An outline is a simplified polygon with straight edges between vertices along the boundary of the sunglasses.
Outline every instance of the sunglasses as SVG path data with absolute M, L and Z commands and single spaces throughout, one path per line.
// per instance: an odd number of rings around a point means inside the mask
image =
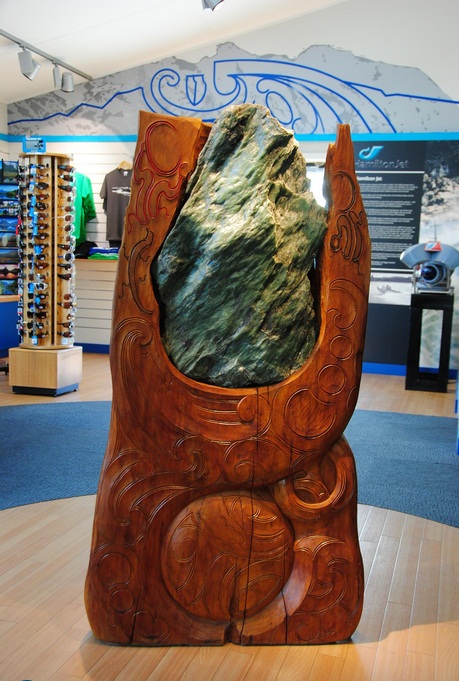
M 32 209 L 36 207 L 38 210 L 43 211 L 47 209 L 48 208 L 48 204 L 41 201 L 37 201 L 34 196 L 34 199 L 29 201 L 26 205 L 27 209 Z M 34 215 L 35 211 L 31 211 L 28 215 Z
M 34 174 L 38 168 L 38 170 L 43 170 L 47 168 L 49 168 L 49 164 L 31 164 L 28 166 L 20 166 L 19 169 L 23 172 L 27 170 L 30 172 L 28 173 Z
M 48 309 L 48 305 L 43 303 L 42 303 L 31 302 L 27 304 L 27 306 L 30 312 L 35 312 L 36 310 L 41 311 L 49 310 Z
M 63 191 L 68 192 L 74 192 L 74 185 L 58 185 L 58 188 Z
M 42 319 L 46 319 L 47 315 L 47 312 L 33 312 L 27 311 L 27 316 L 30 318 L 37 317 L 35 318 Z
M 36 187 L 37 189 L 42 190 L 49 189 L 49 184 L 44 182 L 38 181 L 40 182 L 31 181 L 28 187 L 29 191 L 34 191 Z
M 70 234 L 71 235 L 65 235 L 62 237 L 65 242 L 66 243 L 59 243 L 58 242 L 57 247 L 62 249 L 68 251 L 72 250 L 75 246 L 76 242 L 76 237 Z M 66 227 L 65 229 L 70 229 Z
M 48 235 L 44 233 L 38 233 L 38 229 L 37 228 L 36 233 L 32 232 L 29 232 L 27 236 L 28 236 L 29 240 L 34 239 L 40 240 L 42 241 L 48 239 Z M 34 244 L 32 241 L 28 241 L 30 246 L 34 246 Z
M 29 329 L 31 329 L 35 327 L 39 329 L 41 329 L 45 328 L 45 323 L 36 321 L 31 321 L 33 322 L 28 322 L 26 323 L 26 327 Z
M 39 221 L 46 220 L 50 215 L 42 212 L 38 213 L 32 209 L 28 211 L 28 216 L 34 225 Z
M 45 249 L 49 248 L 49 244 L 45 243 L 46 244 L 34 244 L 33 249 L 35 254 L 38 254 L 36 255 L 43 253 Z

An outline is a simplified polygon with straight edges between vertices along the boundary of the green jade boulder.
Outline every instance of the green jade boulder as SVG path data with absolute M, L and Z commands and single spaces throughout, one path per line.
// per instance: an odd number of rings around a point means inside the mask
M 248 387 L 278 383 L 302 366 L 316 343 L 317 329 L 309 273 L 326 229 L 326 211 L 318 205 L 309 189 L 305 161 L 293 136 L 263 107 L 250 104 L 228 107 L 216 120 L 188 185 L 185 202 L 152 267 L 152 276 L 161 307 L 161 330 L 164 347 L 173 364 L 184 374 L 199 381 L 225 387 Z

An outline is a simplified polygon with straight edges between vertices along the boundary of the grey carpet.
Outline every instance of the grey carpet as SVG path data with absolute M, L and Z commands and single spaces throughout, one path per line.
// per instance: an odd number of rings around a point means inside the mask
M 358 498 L 361 503 L 403 512 L 459 527 L 459 457 L 456 453 L 457 418 L 433 417 L 361 410 L 354 413 L 345 434 L 353 450 L 357 467 L 359 491 Z
M 456 453 L 456 419 L 359 410 L 355 412 L 345 433 L 355 455 L 358 477 L 359 503 L 396 510 L 459 527 L 459 457 Z M 46 404 L 0 407 L 0 509 L 53 499 L 95 494 L 108 434 L 111 402 L 91 402 L 67 403 L 52 402 Z

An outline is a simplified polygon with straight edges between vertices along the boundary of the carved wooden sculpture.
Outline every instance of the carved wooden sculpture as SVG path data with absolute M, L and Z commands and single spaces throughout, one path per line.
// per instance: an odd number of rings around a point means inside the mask
M 355 408 L 360 380 L 370 266 L 370 250 L 366 219 L 354 171 L 353 150 L 348 126 L 339 126 L 336 144 L 329 149 L 326 164 L 326 183 L 329 200 L 328 229 L 318 262 L 320 334 L 315 349 L 305 364 L 284 382 L 257 388 L 237 389 L 216 387 L 187 378 L 171 364 L 161 344 L 158 309 L 149 268 L 178 210 L 186 183 L 210 128 L 196 120 L 142 113 L 123 245 L 121 249 L 115 295 L 111 348 L 113 404 L 109 438 L 99 485 L 90 560 L 85 593 L 87 612 L 95 635 L 105 641 L 123 644 L 170 645 L 178 644 L 213 645 L 230 641 L 242 644 L 294 644 L 334 642 L 349 638 L 358 624 L 363 602 L 363 572 L 356 527 L 357 487 L 353 455 L 342 433 Z

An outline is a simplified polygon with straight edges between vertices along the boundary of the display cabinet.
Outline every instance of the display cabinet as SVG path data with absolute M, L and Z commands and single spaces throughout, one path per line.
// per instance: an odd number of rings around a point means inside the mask
M 17 179 L 17 162 L 7 161 L 2 160 L 0 162 L 0 296 L 16 296 L 18 292 L 19 259 L 16 238 L 18 219 L 21 211 L 20 207 L 19 190 Z
M 406 368 L 406 374 L 405 389 L 446 393 L 448 389 L 450 355 L 454 308 L 454 295 L 449 293 L 424 293 L 412 293 L 411 300 L 410 329 Z M 422 340 L 423 312 L 428 310 L 436 310 L 442 313 L 438 368 L 421 368 L 420 363 Z
M 20 337 L 20 347 L 10 351 L 10 382 L 15 392 L 34 392 L 56 394 L 76 389 L 81 376 L 81 348 L 74 348 L 74 323 L 76 311 L 74 254 L 75 239 L 72 234 L 74 214 L 74 172 L 71 156 L 56 154 L 25 154 L 20 156 L 19 169 L 19 182 L 21 201 L 21 214 L 18 227 L 18 242 L 20 257 L 19 301 L 17 326 Z M 65 350 L 67 366 L 69 356 L 73 358 L 74 370 L 66 371 L 63 386 L 56 369 L 61 363 L 60 353 Z

